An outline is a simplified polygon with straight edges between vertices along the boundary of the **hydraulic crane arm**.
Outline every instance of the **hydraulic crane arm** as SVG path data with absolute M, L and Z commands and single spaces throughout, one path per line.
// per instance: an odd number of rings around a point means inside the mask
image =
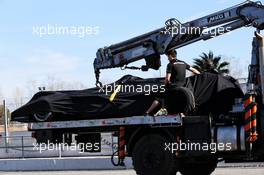
M 94 68 L 96 76 L 96 84 L 100 85 L 99 79 L 100 69 L 103 69 L 119 67 L 123 67 L 133 62 L 143 59 L 146 61 L 146 65 L 142 66 L 141 68 L 129 67 L 133 69 L 139 69 L 146 71 L 150 68 L 158 70 L 160 66 L 160 55 L 165 53 L 167 50 L 176 49 L 201 40 L 207 40 L 245 26 L 252 26 L 259 30 L 264 29 L 264 6 L 259 2 L 247 1 L 243 3 L 232 7 L 186 23 L 182 24 L 176 19 L 171 19 L 167 20 L 164 27 L 153 31 L 111 46 L 98 49 L 94 63 Z

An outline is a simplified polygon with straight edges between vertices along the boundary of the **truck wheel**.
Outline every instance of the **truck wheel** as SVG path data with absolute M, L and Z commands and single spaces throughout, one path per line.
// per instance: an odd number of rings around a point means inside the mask
M 49 121 L 52 117 L 52 113 L 50 112 L 46 113 L 37 113 L 33 115 L 34 119 L 38 122 L 42 122 Z
M 50 139 L 51 141 L 53 133 L 51 130 L 37 130 L 39 131 L 35 131 L 35 135 L 34 136 L 36 140 L 37 143 L 39 144 L 43 143 L 47 144 Z
M 214 171 L 217 166 L 217 160 L 213 160 L 204 162 L 205 161 L 201 162 L 197 161 L 198 162 L 187 162 L 183 160 L 180 163 L 180 165 L 179 170 L 182 175 L 189 175 L 198 174 L 205 175 L 209 175 Z
M 37 130 L 39 131 L 35 131 L 35 135 L 34 136 L 36 140 L 36 142 L 40 144 L 43 143 L 47 144 L 48 142 L 51 143 L 63 143 L 63 137 L 62 139 L 63 135 L 61 132 L 49 130 Z
M 169 141 L 165 138 L 160 135 L 156 134 L 148 134 L 150 135 L 143 136 L 136 144 L 133 150 L 132 157 L 134 168 L 137 174 L 138 175 L 176 175 L 177 171 L 177 169 L 175 157 L 171 152 L 167 151 L 165 151 L 165 143 L 169 143 Z

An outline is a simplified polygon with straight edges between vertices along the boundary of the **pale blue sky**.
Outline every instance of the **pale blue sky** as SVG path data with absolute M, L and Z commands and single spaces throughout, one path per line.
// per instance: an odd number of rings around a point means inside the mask
M 0 58 L 1 62 L 0 67 L 1 82 L 0 87 L 4 96 L 10 97 L 16 87 L 25 89 L 26 85 L 29 80 L 36 80 L 40 85 L 47 75 L 54 75 L 58 78 L 67 81 L 80 81 L 87 87 L 93 86 L 95 81 L 93 70 L 93 61 L 98 48 L 119 42 L 155 29 L 163 26 L 166 19 L 174 17 L 183 22 L 203 16 L 243 2 L 239 0 L 217 0 L 213 1 L 209 0 L 194 1 L 188 0 L 183 1 L 169 0 L 158 1 L 148 0 L 93 0 L 57 1 L 47 0 L 43 1 L 29 0 L 0 0 L 0 19 L 1 23 L 0 32 Z M 250 61 L 251 44 L 254 28 L 243 28 L 229 34 L 204 42 L 202 41 L 185 47 L 178 50 L 179 57 L 192 65 L 192 59 L 204 52 L 211 50 L 216 54 L 231 58 L 232 66 L 237 67 L 244 70 L 241 76 L 247 75 L 247 65 Z M 33 26 L 49 25 L 77 26 L 99 26 L 99 34 L 82 38 L 75 36 L 54 36 L 56 35 L 40 37 L 33 34 Z M 120 69 L 108 70 L 102 72 L 102 79 L 106 82 L 113 81 L 128 73 L 144 77 L 152 77 L 161 75 L 159 71 L 141 72 L 121 71 Z M 162 63 L 161 74 L 164 75 L 167 60 L 163 58 Z

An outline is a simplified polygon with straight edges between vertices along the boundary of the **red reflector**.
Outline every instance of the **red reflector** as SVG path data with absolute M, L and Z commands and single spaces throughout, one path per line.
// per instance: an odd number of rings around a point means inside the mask
M 36 133 L 34 132 L 32 132 L 31 136 L 32 138 L 36 138 Z

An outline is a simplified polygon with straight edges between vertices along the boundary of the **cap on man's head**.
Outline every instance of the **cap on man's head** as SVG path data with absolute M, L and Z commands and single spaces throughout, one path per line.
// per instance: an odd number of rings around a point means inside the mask
M 171 55 L 172 57 L 176 57 L 177 55 L 177 51 L 175 50 L 168 50 L 168 52 L 167 50 L 165 54 L 168 55 L 166 56 Z

